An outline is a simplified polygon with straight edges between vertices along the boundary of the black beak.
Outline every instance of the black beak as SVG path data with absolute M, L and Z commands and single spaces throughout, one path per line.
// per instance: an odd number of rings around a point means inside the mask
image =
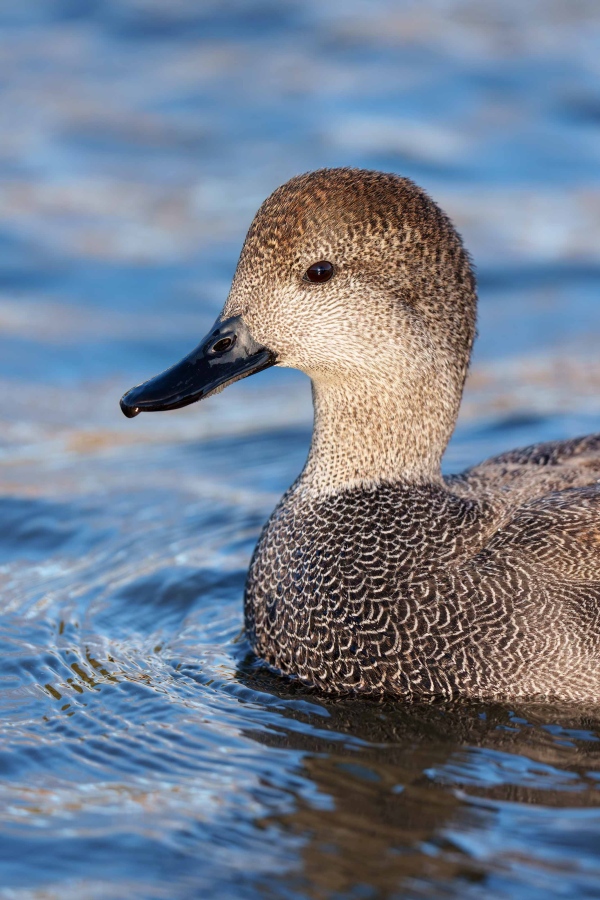
M 208 336 L 189 354 L 181 361 L 157 376 L 133 388 L 122 397 L 120 404 L 124 415 L 131 418 L 144 411 L 159 411 L 181 408 L 204 398 L 228 384 L 272 366 L 277 361 L 274 353 L 254 340 L 240 315 L 224 320 L 218 320 Z

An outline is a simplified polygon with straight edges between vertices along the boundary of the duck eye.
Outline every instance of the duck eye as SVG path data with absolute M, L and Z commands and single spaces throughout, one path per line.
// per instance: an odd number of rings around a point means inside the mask
M 217 353 L 222 353 L 228 350 L 232 347 L 235 342 L 235 335 L 221 338 L 212 345 L 211 350 Z
M 329 262 L 324 260 L 312 264 L 307 270 L 304 276 L 303 280 L 313 283 L 317 283 L 320 284 L 329 281 L 333 276 L 335 272 L 334 266 Z

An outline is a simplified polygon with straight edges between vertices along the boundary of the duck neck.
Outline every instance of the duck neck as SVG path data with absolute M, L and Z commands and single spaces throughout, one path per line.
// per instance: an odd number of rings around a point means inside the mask
M 413 391 L 394 390 L 394 385 L 376 385 L 350 379 L 336 382 L 313 379 L 314 429 L 309 456 L 298 484 L 299 489 L 320 493 L 331 493 L 359 486 L 372 486 L 382 482 L 404 482 L 410 484 L 441 483 L 441 459 L 455 424 L 461 391 L 421 390 L 413 385 Z

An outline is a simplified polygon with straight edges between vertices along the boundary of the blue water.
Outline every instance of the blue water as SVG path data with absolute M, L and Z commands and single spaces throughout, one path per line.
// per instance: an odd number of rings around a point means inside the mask
M 459 424 L 445 461 L 448 472 L 515 445 L 600 430 L 599 314 L 600 260 L 600 13 L 595 3 L 440 0 L 423 2 L 197 2 L 193 0 L 26 0 L 0 6 L 0 636 L 0 897 L 14 898 L 316 898 L 600 898 L 600 709 L 555 705 L 440 704 L 427 707 L 329 700 L 275 678 L 254 661 L 242 633 L 241 599 L 246 568 L 257 535 L 275 503 L 303 465 L 312 428 L 309 385 L 300 374 L 271 369 L 194 408 L 126 421 L 117 407 L 120 394 L 189 351 L 215 318 L 227 293 L 245 231 L 259 202 L 288 176 L 320 166 L 346 164 L 389 169 L 418 179 L 454 218 L 475 258 L 480 284 L 480 335 Z

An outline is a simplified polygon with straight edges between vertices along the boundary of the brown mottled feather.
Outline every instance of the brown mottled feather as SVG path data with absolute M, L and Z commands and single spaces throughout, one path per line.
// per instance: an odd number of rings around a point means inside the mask
M 313 442 L 305 469 L 273 513 L 259 540 L 248 575 L 245 603 L 247 633 L 257 654 L 282 671 L 328 691 L 402 696 L 539 697 L 600 701 L 600 435 L 506 452 L 458 476 L 442 479 L 439 464 L 456 420 L 475 331 L 476 305 L 475 283 L 467 253 L 448 218 L 419 187 L 396 175 L 334 168 L 303 175 L 278 188 L 262 205 L 248 233 L 224 315 L 241 314 L 256 340 L 276 352 L 279 364 L 303 369 L 312 378 L 315 415 Z M 325 285 L 308 284 L 301 279 L 308 266 L 322 259 L 334 263 L 335 277 Z

